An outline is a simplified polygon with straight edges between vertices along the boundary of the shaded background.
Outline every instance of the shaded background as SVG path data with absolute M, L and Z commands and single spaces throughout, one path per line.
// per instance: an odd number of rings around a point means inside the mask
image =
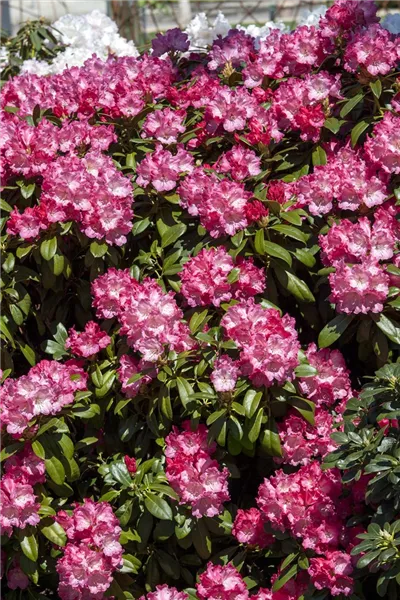
M 264 25 L 268 20 L 281 20 L 293 26 L 310 10 L 332 3 L 322 0 L 0 0 L 2 28 L 11 33 L 15 33 L 20 23 L 30 19 L 46 18 L 52 21 L 67 13 L 80 14 L 89 12 L 96 9 L 106 13 L 118 23 L 122 35 L 135 41 L 136 45 L 140 46 L 148 43 L 157 31 L 163 31 L 176 26 L 185 27 L 196 13 L 205 12 L 212 20 L 220 10 L 234 26 L 239 23 Z M 400 11 L 400 0 L 377 0 L 381 15 Z

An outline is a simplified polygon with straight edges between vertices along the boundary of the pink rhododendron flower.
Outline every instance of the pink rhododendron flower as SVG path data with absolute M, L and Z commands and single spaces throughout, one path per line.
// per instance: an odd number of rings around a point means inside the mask
M 231 298 L 244 299 L 262 292 L 265 288 L 263 269 L 255 267 L 252 260 L 239 257 L 235 262 L 224 247 L 213 248 L 203 249 L 197 255 L 186 262 L 180 275 L 182 284 L 180 292 L 185 298 L 190 306 L 203 306 L 211 304 L 218 307 L 223 302 L 228 302 Z M 237 280 L 230 284 L 229 275 L 235 267 L 237 271 Z
M 69 331 L 69 336 L 66 340 L 64 348 L 72 350 L 70 351 L 77 356 L 86 357 L 90 357 L 96 354 L 111 343 L 111 339 L 105 332 L 101 330 L 99 325 L 93 321 L 88 321 L 83 332 L 79 333 L 76 332 L 74 326 Z
M 227 355 L 222 355 L 214 361 L 213 371 L 210 376 L 210 379 L 214 387 L 217 392 L 226 392 L 233 391 L 235 388 L 236 382 L 239 375 L 240 366 Z
M 337 596 L 341 594 L 348 596 L 353 592 L 353 579 L 350 577 L 353 571 L 351 560 L 351 556 L 343 552 L 337 551 L 327 553 L 325 558 L 311 558 L 308 571 L 311 576 L 311 580 L 315 587 L 319 590 L 327 588 L 332 596 Z
M 264 523 L 266 522 L 262 513 L 256 508 L 252 508 L 248 510 L 239 509 L 233 524 L 232 533 L 240 543 L 258 546 L 262 548 L 272 545 L 275 539 L 274 536 L 267 534 L 264 529 Z
M 372 164 L 376 164 L 388 174 L 400 174 L 400 129 L 399 127 L 400 117 L 389 112 L 385 112 L 383 119 L 376 124 L 373 131 L 373 137 L 369 137 L 365 144 L 364 148 L 366 153 L 366 157 L 370 160 Z
M 191 173 L 193 169 L 193 158 L 183 147 L 179 146 L 176 154 L 172 154 L 169 150 L 164 150 L 161 144 L 157 144 L 154 152 L 148 154 L 137 166 L 137 184 L 141 186 L 146 187 L 151 184 L 158 192 L 169 191 L 175 188 L 178 182 L 181 173 Z
M 275 458 L 276 463 L 290 464 L 294 466 L 309 464 L 314 458 L 323 458 L 326 454 L 335 450 L 337 445 L 330 437 L 333 430 L 333 416 L 326 410 L 320 408 L 315 411 L 315 425 L 308 424 L 303 417 L 292 412 L 283 421 L 277 424 L 283 452 L 283 458 Z
M 334 470 L 322 471 L 318 463 L 314 462 L 309 465 L 303 466 L 296 472 L 286 475 L 281 469 L 261 484 L 257 501 L 259 507 L 265 518 L 273 528 L 282 531 L 289 531 L 293 537 L 301 538 L 303 547 L 308 549 L 312 549 L 320 554 L 332 550 L 336 550 L 340 543 L 340 537 L 345 525 L 344 517 L 351 512 L 351 508 L 341 497 L 342 488 L 338 472 Z
M 106 592 L 113 580 L 112 573 L 105 556 L 100 552 L 91 549 L 87 546 L 83 544 L 76 545 L 69 542 L 64 549 L 64 555 L 58 560 L 56 568 L 60 580 L 58 590 L 61 600 L 70 600 L 71 597 L 77 600 L 89 600 L 89 598 L 96 600 L 100 600 L 104 598 L 104 592 Z
M 11 476 L 15 479 L 22 480 L 33 487 L 37 483 L 44 483 L 46 479 L 45 476 L 45 462 L 37 456 L 33 451 L 30 443 L 26 442 L 22 450 L 7 459 L 4 465 L 5 473 Z
M 269 386 L 276 382 L 281 383 L 293 377 L 293 371 L 298 363 L 298 353 L 300 346 L 294 326 L 294 320 L 288 314 L 281 317 L 278 311 L 274 309 L 264 309 L 251 298 L 246 301 L 230 307 L 221 320 L 221 324 L 230 338 L 234 340 L 240 350 L 240 362 L 242 374 L 249 377 L 253 383 L 258 387 L 262 385 Z
M 221 181 L 213 174 L 207 176 L 201 168 L 200 168 L 195 170 L 193 174 L 186 178 L 180 186 L 178 191 L 181 201 L 181 205 L 188 209 L 189 214 L 200 217 L 201 224 L 209 231 L 211 236 L 216 238 L 226 234 L 233 236 L 237 231 L 245 228 L 248 224 L 245 211 L 252 194 L 246 191 L 242 184 L 226 180 Z
M 331 288 L 331 294 L 328 299 L 336 305 L 336 311 L 341 313 L 354 314 L 380 313 L 383 309 L 383 305 L 389 293 L 389 277 L 385 270 L 373 258 L 369 258 L 360 263 L 350 267 L 344 263 L 343 259 L 336 264 L 336 272 L 329 274 L 329 281 Z
M 199 577 L 199 582 L 196 586 L 197 590 L 197 594 L 200 600 L 248 600 L 249 594 L 243 579 L 240 574 L 233 565 L 229 564 L 223 566 L 219 565 L 214 565 L 209 562 L 206 569 Z
M 93 305 L 96 309 L 97 314 L 99 318 L 104 318 L 108 319 L 117 316 L 120 311 L 120 307 L 125 303 L 132 292 L 136 288 L 137 282 L 130 274 L 129 269 L 119 270 L 110 267 L 106 273 L 96 279 L 92 282 L 91 291 L 93 299 Z
M 121 335 L 127 335 L 128 343 L 137 351 L 142 353 L 144 361 L 155 362 L 162 354 L 166 346 L 179 352 L 190 349 L 194 346 L 194 341 L 190 338 L 188 325 L 182 320 L 183 314 L 176 304 L 173 291 L 165 294 L 159 284 L 153 279 L 147 278 L 141 283 L 130 277 L 128 271 L 121 271 L 123 281 L 130 284 L 125 290 L 119 283 L 116 291 L 114 287 L 114 282 L 118 272 L 112 269 L 100 277 L 93 283 L 92 288 L 94 295 L 94 304 L 98 309 L 99 315 L 106 314 L 117 315 L 122 326 L 120 331 Z
M 210 517 L 219 514 L 222 509 L 222 504 L 230 499 L 227 482 L 230 473 L 226 467 L 220 470 L 218 462 L 211 457 L 215 450 L 215 444 L 209 446 L 207 442 L 207 429 L 201 424 L 195 432 L 190 431 L 190 422 L 185 422 L 181 433 L 175 426 L 172 432 L 165 438 L 166 444 L 165 454 L 167 461 L 166 474 L 170 484 L 180 497 L 180 504 L 189 504 L 192 509 L 193 516 L 200 518 L 205 515 Z
M 173 111 L 169 107 L 161 110 L 157 110 L 148 114 L 143 125 L 142 137 L 152 137 L 164 144 L 172 144 L 177 142 L 178 135 L 186 131 L 183 122 L 186 115 L 184 110 Z
M 318 350 L 316 345 L 312 342 L 306 351 L 306 356 L 309 364 L 317 370 L 317 374 L 313 376 L 304 378 L 300 378 L 299 383 L 301 393 L 314 402 L 318 406 L 332 406 L 335 402 L 339 402 L 350 398 L 352 394 L 350 378 L 350 373 L 346 366 L 343 356 L 339 350 L 331 350 L 327 348 Z
M 56 361 L 43 360 L 31 368 L 28 374 L 15 379 L 7 378 L 2 387 L 1 423 L 11 435 L 22 435 L 28 426 L 29 421 L 34 417 L 40 415 L 55 415 L 66 405 L 71 404 L 74 400 L 74 391 L 86 389 L 87 374 L 72 361 L 62 364 Z
M 325 15 L 321 20 L 321 24 L 323 35 L 330 36 L 337 36 L 341 30 L 345 30 L 353 29 L 359 26 L 367 26 L 378 21 L 376 14 L 378 8 L 375 2 L 368 0 L 362 0 L 355 2 L 352 0 L 336 0 L 328 10 Z
M 354 72 L 360 69 L 364 69 L 370 74 L 374 76 L 381 75 L 386 75 L 391 69 L 395 67 L 399 59 L 399 50 L 393 40 L 393 36 L 385 29 L 378 24 L 372 24 L 367 29 L 358 31 L 354 35 L 347 45 L 344 57 L 344 66 L 349 71 Z
M 139 600 L 189 600 L 189 596 L 184 592 L 180 592 L 175 588 L 165 584 L 156 586 L 156 590 L 153 592 L 149 592 L 146 596 L 142 596 Z
M 353 263 L 361 261 L 369 256 L 376 260 L 386 260 L 392 258 L 397 236 L 397 222 L 391 214 L 382 207 L 375 211 L 375 221 L 372 228 L 368 219 L 363 216 L 355 224 L 346 219 L 341 220 L 338 224 L 334 223 L 325 236 L 320 236 L 319 241 L 323 251 L 322 258 L 325 265 L 329 266 L 334 265 L 342 259 L 346 262 Z
M 67 534 L 68 542 L 64 550 L 64 555 L 58 560 L 56 568 L 60 578 L 58 590 L 61 600 L 70 600 L 71 596 L 77 600 L 102 599 L 104 593 L 109 587 L 113 579 L 112 574 L 121 564 L 123 551 L 119 541 L 121 529 L 117 518 L 114 514 L 110 505 L 106 502 L 95 502 L 89 499 L 85 499 L 83 505 L 76 504 L 71 516 L 66 511 L 59 511 L 56 517 L 57 522 L 61 524 Z
M 240 67 L 242 63 L 247 61 L 254 50 L 254 42 L 253 38 L 244 32 L 237 29 L 231 29 L 225 37 L 219 36 L 214 42 L 208 55 L 209 61 L 208 66 L 210 70 L 217 70 L 223 68 L 227 63 L 232 65 L 232 67 Z
M 13 528 L 24 529 L 29 525 L 37 525 L 40 520 L 38 513 L 40 506 L 34 493 L 33 487 L 22 478 L 16 477 L 12 472 L 4 475 L 0 482 L 0 493 L 1 497 L 0 508 L 0 523 L 3 534 L 9 537 L 13 534 Z
M 290 186 L 291 195 L 295 195 L 302 206 L 307 206 L 312 215 L 323 215 L 328 213 L 332 210 L 335 200 L 341 209 L 355 211 L 363 204 L 369 208 L 382 204 L 388 197 L 387 178 L 380 172 L 378 177 L 377 170 L 363 160 L 358 152 L 348 147 L 343 147 L 328 159 L 327 165 L 315 166 L 313 174 L 302 177 Z
M 229 173 L 235 181 L 241 182 L 244 179 L 250 177 L 254 177 L 261 173 L 261 159 L 251 150 L 242 146 L 233 146 L 230 150 L 220 156 L 216 166 L 218 172 L 223 173 Z

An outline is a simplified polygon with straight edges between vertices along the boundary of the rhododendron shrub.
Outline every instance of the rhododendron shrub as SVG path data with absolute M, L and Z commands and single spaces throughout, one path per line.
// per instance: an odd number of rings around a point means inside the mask
M 374 2 L 338 0 L 326 11 L 290 32 L 284 27 L 230 28 L 221 15 L 212 27 L 200 15 L 184 33 L 179 28 L 156 36 L 149 50 L 140 54 L 99 14 L 60 22 L 64 47 L 54 50 L 54 61 L 31 60 L 18 72 L 13 65 L 2 89 L 1 145 L 2 203 L 1 419 L 2 449 L 1 506 L 3 594 L 5 600 L 56 598 L 63 600 L 137 599 L 148 600 L 280 600 L 397 597 L 400 563 L 398 548 L 399 413 L 397 360 L 400 343 L 400 136 L 399 90 L 400 40 L 394 20 L 379 22 Z M 77 42 L 93 40 L 93 28 L 102 28 L 107 44 L 94 43 L 89 57 Z M 379 368 L 377 379 L 360 393 L 365 378 Z

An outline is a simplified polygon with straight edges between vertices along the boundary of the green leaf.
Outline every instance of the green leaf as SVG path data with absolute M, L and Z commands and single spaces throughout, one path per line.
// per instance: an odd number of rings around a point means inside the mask
M 326 165 L 327 159 L 326 153 L 324 149 L 319 145 L 318 145 L 313 149 L 312 154 L 312 160 L 313 166 L 317 166 Z
M 90 245 L 90 251 L 92 255 L 96 258 L 101 258 L 107 253 L 108 249 L 108 245 L 105 243 L 100 243 L 96 241 L 93 241 Z
M 306 243 L 307 239 L 306 235 L 302 231 L 297 228 L 290 225 L 284 224 L 277 224 L 270 228 L 281 233 L 286 236 L 290 237 L 296 240 L 301 242 Z
M 339 314 L 326 325 L 320 333 L 318 339 L 318 344 L 320 348 L 325 348 L 330 346 L 339 339 L 344 332 L 353 320 L 354 315 Z
M 136 574 L 138 573 L 141 566 L 141 563 L 139 559 L 134 556 L 130 554 L 124 554 L 122 557 L 123 562 L 123 566 L 121 567 L 120 572 L 125 573 L 132 573 Z
M 23 530 L 19 530 L 19 536 L 20 546 L 22 551 L 26 557 L 34 562 L 38 559 L 38 543 L 36 538 L 32 531 L 32 528 L 28 527 Z
M 379 99 L 381 95 L 382 91 L 382 85 L 380 79 L 376 79 L 375 81 L 371 81 L 369 85 L 370 85 L 371 90 L 376 98 Z
M 397 322 L 387 317 L 382 313 L 377 316 L 373 315 L 373 319 L 379 328 L 387 337 L 389 339 L 395 343 L 400 345 L 400 324 Z
M 9 205 L 4 199 L 0 199 L 0 210 L 6 212 L 11 212 L 12 210 L 12 206 Z
M 342 107 L 340 111 L 340 115 L 343 119 L 348 114 L 360 103 L 363 98 L 363 93 L 359 93 L 353 97 L 348 100 Z
M 189 382 L 185 379 L 181 377 L 177 377 L 176 381 L 177 383 L 178 391 L 180 399 L 185 409 L 190 400 L 189 399 L 189 395 L 193 394 L 194 392 L 192 387 Z
M 192 534 L 193 544 L 198 555 L 204 560 L 210 558 L 212 546 L 209 532 L 207 527 L 203 519 L 199 519 L 195 528 L 193 529 Z
M 12 304 L 9 307 L 11 315 L 14 321 L 18 326 L 22 325 L 22 324 L 24 320 L 24 316 L 22 312 L 16 305 Z
M 190 320 L 189 324 L 190 332 L 194 335 L 197 331 L 201 330 L 206 320 L 208 314 L 208 310 L 206 309 L 204 310 L 196 310 L 193 314 Z
M 296 576 L 296 575 L 298 571 L 298 567 L 297 563 L 293 565 L 292 566 L 292 567 L 284 573 L 281 574 L 275 581 L 272 588 L 272 591 L 275 592 L 279 590 L 291 579 Z
M 312 253 L 309 249 L 297 248 L 295 254 L 296 258 L 303 264 L 308 267 L 310 268 L 314 267 L 316 263 L 316 259 Z
M 281 285 L 286 289 L 301 302 L 315 302 L 314 296 L 309 288 L 305 282 L 289 271 L 282 268 L 278 266 L 274 265 L 274 270 Z
M 148 511 L 154 516 L 162 520 L 172 520 L 172 510 L 170 506 L 167 501 L 160 497 L 156 495 L 149 492 L 145 500 L 145 505 Z
M 178 240 L 186 231 L 187 227 L 184 223 L 179 223 L 179 224 L 169 227 L 161 237 L 161 243 L 162 249 L 172 244 Z
M 304 377 L 302 378 L 312 377 L 318 374 L 318 370 L 314 367 L 306 363 L 304 363 L 295 368 L 295 373 L 296 377 Z
M 292 265 L 292 260 L 291 256 L 288 251 L 281 246 L 273 242 L 265 241 L 264 244 L 264 251 L 269 255 L 282 260 L 290 266 Z
M 259 229 L 256 233 L 254 239 L 254 245 L 255 249 L 258 254 L 263 255 L 265 254 L 264 239 L 264 231 L 263 229 Z
M 249 389 L 246 394 L 243 401 L 243 405 L 245 410 L 245 415 L 250 419 L 252 418 L 256 411 L 258 407 L 262 397 L 262 392 Z
M 261 406 L 256 413 L 252 417 L 249 424 L 248 437 L 249 441 L 253 443 L 258 439 L 260 433 L 263 416 L 264 412 Z
M 351 142 L 353 147 L 356 145 L 358 140 L 361 135 L 369 126 L 369 122 L 365 121 L 358 122 L 352 130 L 351 135 Z
M 315 403 L 307 399 L 295 396 L 293 396 L 288 399 L 288 403 L 292 406 L 302 415 L 304 419 L 312 425 L 315 425 Z
M 334 117 L 327 118 L 324 124 L 324 127 L 333 133 L 336 134 L 338 133 L 341 127 L 345 122 L 344 120 L 340 120 Z
M 130 474 L 125 464 L 121 461 L 110 464 L 109 470 L 112 476 L 116 481 L 125 487 L 129 487 L 132 483 L 132 479 Z
M 40 253 L 44 260 L 49 261 L 53 258 L 56 253 L 57 249 L 57 239 L 58 238 L 54 237 L 49 239 L 43 240 L 40 246 Z
M 62 547 L 66 545 L 67 539 L 66 533 L 61 525 L 57 522 L 50 518 L 47 518 L 42 520 L 39 527 L 42 534 L 48 539 L 55 544 Z
M 280 439 L 279 435 L 277 431 L 275 421 L 271 418 L 268 423 L 266 428 L 263 432 L 260 438 L 260 442 L 262 447 L 269 455 L 273 456 L 282 457 L 282 451 Z

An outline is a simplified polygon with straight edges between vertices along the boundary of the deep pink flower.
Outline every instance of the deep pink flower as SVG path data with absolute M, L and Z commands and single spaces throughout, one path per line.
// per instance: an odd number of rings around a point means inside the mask
M 101 330 L 99 325 L 95 321 L 90 321 L 86 323 L 84 331 L 80 333 L 75 332 L 75 327 L 72 327 L 69 331 L 69 336 L 65 343 L 65 348 L 71 350 L 71 352 L 77 356 L 86 357 L 90 357 L 96 354 L 111 343 L 111 339 L 105 332 Z
M 345 264 L 343 259 L 336 264 L 336 272 L 329 274 L 329 281 L 331 288 L 331 294 L 328 299 L 335 304 L 337 312 L 349 314 L 357 314 L 378 313 L 382 312 L 384 303 L 389 293 L 389 277 L 382 266 L 380 266 L 373 258 L 369 258 L 358 264 L 356 264 L 351 267 Z
M 335 551 L 326 554 L 325 558 L 310 558 L 310 566 L 308 571 L 311 576 L 311 580 L 315 587 L 319 590 L 327 588 L 332 596 L 337 596 L 341 594 L 348 596 L 353 592 L 353 580 L 351 576 L 353 570 L 351 562 L 351 556 L 343 552 Z
M 166 474 L 170 484 L 180 497 L 180 504 L 189 504 L 192 509 L 193 516 L 200 518 L 204 515 L 211 517 L 221 513 L 223 502 L 230 500 L 227 481 L 230 473 L 226 467 L 220 470 L 218 462 L 211 457 L 215 450 L 215 444 L 209 446 L 207 440 L 208 430 L 201 424 L 195 432 L 190 431 L 190 421 L 183 424 L 184 431 L 180 432 L 175 426 L 166 439 L 166 448 L 165 453 L 167 460 Z
M 300 346 L 294 326 L 294 321 L 288 314 L 281 317 L 278 311 L 274 309 L 263 309 L 259 304 L 255 304 L 254 299 L 250 298 L 246 301 L 230 307 L 221 320 L 221 324 L 230 338 L 234 340 L 241 351 L 240 356 L 241 371 L 243 375 L 248 376 L 256 387 L 263 385 L 270 386 L 275 382 L 281 383 L 293 377 L 293 369 L 298 365 L 298 353 Z
M 217 392 L 225 392 L 234 391 L 236 383 L 240 370 L 240 366 L 227 355 L 222 355 L 214 361 L 213 371 L 210 376 L 210 379 L 214 387 Z
M 270 535 L 265 532 L 264 526 L 265 520 L 261 512 L 256 508 L 252 508 L 248 510 L 239 509 L 236 516 L 233 524 L 232 533 L 240 543 L 258 546 L 262 548 L 272 545 L 275 540 L 274 536 Z
M 223 566 L 219 565 L 214 565 L 209 562 L 206 569 L 199 577 L 199 583 L 196 585 L 197 589 L 197 594 L 200 600 L 248 600 L 249 594 L 242 577 L 233 565 L 229 564 Z

